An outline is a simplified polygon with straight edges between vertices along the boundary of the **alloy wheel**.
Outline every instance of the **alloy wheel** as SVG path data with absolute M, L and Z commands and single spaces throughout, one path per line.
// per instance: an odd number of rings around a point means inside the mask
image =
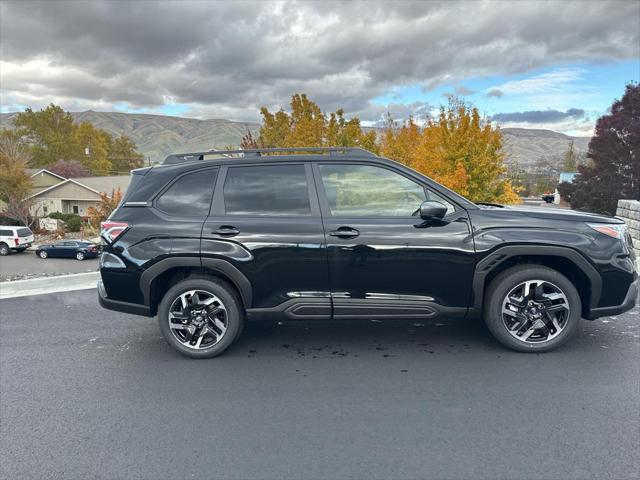
M 212 293 L 204 290 L 191 290 L 181 294 L 173 301 L 169 310 L 168 320 L 171 333 L 181 344 L 191 349 L 200 350 L 206 349 L 218 343 L 227 331 L 228 321 L 226 308 L 220 299 Z
M 46 251 L 40 251 L 39 254 L 40 258 L 44 259 L 47 258 L 48 255 Z
M 557 286 L 550 282 L 542 280 L 529 280 L 520 283 L 508 292 L 502 303 L 502 320 L 509 333 L 518 340 L 530 343 L 542 343 L 547 342 L 558 336 L 567 324 L 570 312 L 569 303 L 565 293 Z
M 0 245 L 0 255 L 5 256 L 9 254 L 9 248 L 5 244 L 1 244 L 3 245 Z
M 84 260 L 85 257 L 83 253 L 82 252 L 78 252 L 76 255 L 77 260 L 81 261 Z

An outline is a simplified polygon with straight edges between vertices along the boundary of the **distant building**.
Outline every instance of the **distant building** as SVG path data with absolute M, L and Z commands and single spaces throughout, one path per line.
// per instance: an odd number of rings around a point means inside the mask
M 83 216 L 88 216 L 88 208 L 97 206 L 100 200 L 100 194 L 104 193 L 110 197 L 114 191 L 119 190 L 124 194 L 129 185 L 130 175 L 122 176 L 87 177 L 67 179 L 45 169 L 30 171 L 33 182 L 33 188 L 31 198 L 35 200 L 31 215 L 38 216 L 45 216 L 53 212 L 68 213 L 73 213 Z
M 565 183 L 573 183 L 574 179 L 578 174 L 578 172 L 561 172 L 559 176 L 558 184 Z M 557 205 L 567 206 L 568 202 L 562 198 L 557 188 L 556 187 L 554 197 L 555 195 L 554 202 Z

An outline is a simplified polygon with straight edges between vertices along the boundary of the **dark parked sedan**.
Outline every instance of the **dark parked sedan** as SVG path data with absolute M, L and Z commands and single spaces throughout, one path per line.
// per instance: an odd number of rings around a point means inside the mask
M 50 257 L 71 258 L 75 258 L 78 260 L 83 260 L 86 258 L 94 258 L 98 256 L 100 252 L 100 246 L 90 242 L 82 241 L 74 241 L 66 240 L 50 244 L 40 245 L 36 250 L 36 255 L 43 259 Z

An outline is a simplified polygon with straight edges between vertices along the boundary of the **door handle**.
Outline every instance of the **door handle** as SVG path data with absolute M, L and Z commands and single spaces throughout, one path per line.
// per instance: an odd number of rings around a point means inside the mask
M 350 227 L 341 227 L 336 230 L 329 232 L 330 237 L 331 236 L 343 238 L 351 238 L 356 237 L 358 236 L 360 232 L 356 229 L 354 229 Z
M 241 232 L 236 228 L 237 227 L 224 225 L 211 233 L 213 233 L 226 236 L 231 236 L 239 234 Z

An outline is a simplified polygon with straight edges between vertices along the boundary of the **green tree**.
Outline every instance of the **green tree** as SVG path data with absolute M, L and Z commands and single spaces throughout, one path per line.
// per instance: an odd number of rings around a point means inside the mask
M 46 108 L 36 112 L 29 108 L 15 117 L 14 124 L 22 136 L 26 137 L 31 147 L 32 165 L 38 167 L 50 165 L 60 160 L 72 160 L 77 158 L 79 152 L 77 143 L 73 141 L 75 130 L 75 126 L 71 115 L 58 106 L 51 104 Z
M 577 171 L 578 162 L 579 156 L 575 149 L 574 143 L 575 142 L 571 141 L 568 148 L 563 157 L 562 170 L 564 172 L 573 172 Z
M 79 160 L 81 164 L 90 170 L 93 175 L 109 175 L 112 170 L 112 164 L 109 158 L 109 145 L 112 140 L 109 134 L 102 130 L 94 127 L 90 122 L 83 122 L 77 126 L 73 140 L 82 150 Z
M 129 172 L 130 170 L 144 166 L 144 156 L 137 151 L 136 144 L 128 137 L 124 135 L 115 138 L 108 136 L 108 159 L 111 161 L 113 169 L 118 172 Z

